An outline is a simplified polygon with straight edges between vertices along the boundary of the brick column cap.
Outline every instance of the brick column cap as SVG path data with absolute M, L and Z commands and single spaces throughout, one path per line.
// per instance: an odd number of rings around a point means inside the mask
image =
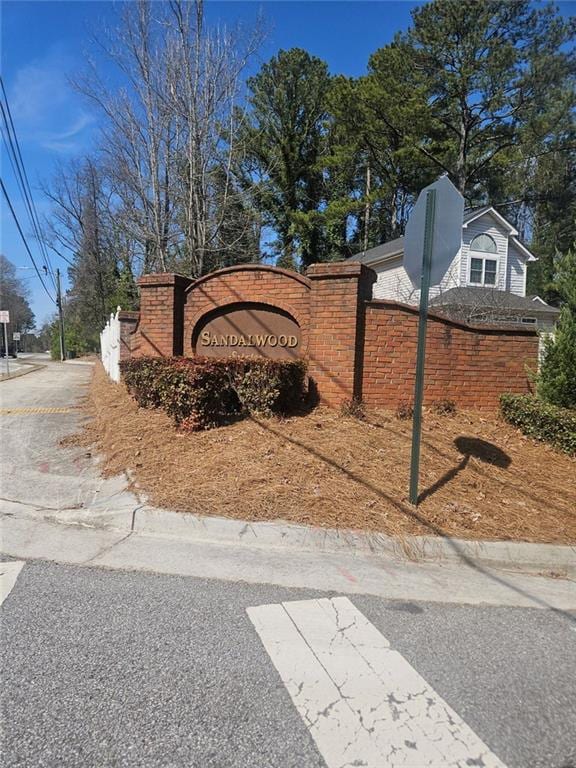
M 121 310 L 118 314 L 118 318 L 120 321 L 129 322 L 133 321 L 136 322 L 139 318 L 140 313 L 137 311 L 133 311 Z
M 139 286 L 146 287 L 150 286 L 157 287 L 175 286 L 185 288 L 192 282 L 190 278 L 176 273 L 153 273 L 142 275 L 137 282 Z
M 310 279 L 339 278 L 358 278 L 364 274 L 368 274 L 371 270 L 359 262 L 349 261 L 337 262 L 319 263 L 313 264 L 307 269 L 306 274 Z

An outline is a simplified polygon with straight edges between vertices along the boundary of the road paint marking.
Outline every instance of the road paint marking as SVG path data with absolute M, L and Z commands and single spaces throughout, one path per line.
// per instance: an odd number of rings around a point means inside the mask
M 349 581 L 353 583 L 357 583 L 357 580 L 346 568 L 339 566 L 338 569 L 341 574 Z
M 2 605 L 4 601 L 8 596 L 15 584 L 19 574 L 26 562 L 18 561 L 9 561 L 7 562 L 0 562 L 0 605 Z
M 346 597 L 337 597 L 260 606 L 247 609 L 249 617 L 328 767 L 361 766 L 365 768 L 392 768 L 399 766 L 426 768 L 506 768 L 503 764 L 462 719 L 397 651 L 392 649 L 389 642 Z
M 68 407 L 32 407 L 24 408 L 26 407 L 18 408 L 0 408 L 0 416 L 25 415 L 50 414 L 55 414 L 68 413 L 78 409 L 78 406 L 72 406 Z

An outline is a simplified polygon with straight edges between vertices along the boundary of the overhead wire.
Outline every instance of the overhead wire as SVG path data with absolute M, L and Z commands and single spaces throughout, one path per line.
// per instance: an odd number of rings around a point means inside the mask
M 26 191 L 25 198 L 35 233 L 43 253 L 44 260 L 48 271 L 53 279 L 54 275 L 49 256 L 31 189 L 15 127 L 6 91 L 4 85 L 2 77 L 0 75 L 0 86 L 6 107 L 9 123 L 6 119 L 6 115 L 2 107 L 2 115 L 7 129 L 11 152 L 9 155 L 13 169 L 12 155 L 14 157 L 20 181 Z M 12 137 L 10 134 L 10 127 L 12 132 Z M 14 150 L 14 144 L 16 147 L 16 153 Z M 3 106 L 0 101 L 0 106 Z
M 4 102 L 0 101 L 0 108 L 8 141 L 3 131 L 2 137 L 8 151 L 8 155 L 21 193 L 25 202 L 28 216 L 40 248 L 44 262 L 45 272 L 49 275 L 53 285 L 56 290 L 56 281 L 41 226 L 23 159 L 14 123 L 2 77 L 0 75 L 0 86 Z
M 43 287 L 48 296 L 55 305 L 59 305 L 56 300 L 49 291 L 45 283 L 41 273 L 37 265 L 21 226 L 13 206 L 3 181 L 0 177 L 0 183 L 2 191 L 7 203 L 22 240 L 25 248 Z

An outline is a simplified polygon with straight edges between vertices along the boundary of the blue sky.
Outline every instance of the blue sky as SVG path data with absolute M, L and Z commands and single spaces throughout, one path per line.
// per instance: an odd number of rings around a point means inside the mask
M 97 132 L 97 116 L 89 105 L 68 86 L 68 77 L 81 70 L 87 53 L 94 54 L 91 33 L 104 25 L 113 25 L 122 4 L 117 2 L 16 2 L 9 0 L 2 3 L 2 73 L 37 209 L 41 216 L 50 209 L 38 188 L 40 181 L 49 178 L 54 165 L 90 149 Z M 249 24 L 261 11 L 264 15 L 268 36 L 253 66 L 257 67 L 281 48 L 301 47 L 326 60 L 332 72 L 358 76 L 365 71 L 369 54 L 390 40 L 396 31 L 408 27 L 413 2 L 212 2 L 207 3 L 208 21 L 232 22 L 238 20 Z M 47 318 L 54 309 L 36 277 L 8 211 L 3 204 L 1 249 L 4 254 L 19 267 L 18 274 L 25 279 L 31 290 L 31 303 L 39 325 Z M 10 166 L 3 152 L 2 159 L 2 175 L 26 235 L 30 235 L 30 228 Z M 53 256 L 51 261 L 66 275 L 66 263 Z M 35 258 L 39 251 L 31 236 L 29 241 Z
M 2 4 L 2 72 L 25 163 L 39 214 L 47 213 L 49 209 L 38 188 L 40 182 L 48 178 L 56 164 L 89 150 L 95 139 L 99 118 L 87 103 L 68 86 L 68 77 L 81 70 L 87 54 L 95 54 L 90 34 L 104 25 L 114 24 L 122 2 L 33 2 L 5 0 Z M 409 26 L 411 9 L 420 4 L 416 2 L 366 2 L 351 0 L 336 2 L 329 0 L 313 2 L 219 2 L 212 0 L 207 3 L 208 21 L 241 21 L 248 24 L 262 11 L 269 34 L 258 55 L 255 68 L 281 48 L 301 47 L 326 60 L 332 73 L 357 76 L 365 72 L 369 55 L 390 40 L 396 32 Z M 3 204 L 1 249 L 4 254 L 19 267 L 18 274 L 26 279 L 31 291 L 31 303 L 39 325 L 47 318 L 54 309 L 35 275 L 9 213 Z M 30 235 L 30 229 L 11 169 L 3 152 L 2 157 L 2 175 L 25 233 Z M 563 2 L 561 6 L 562 14 L 576 13 L 576 2 Z M 66 274 L 66 264 L 53 256 L 53 265 Z M 38 248 L 30 236 L 29 241 L 34 255 L 38 254 Z

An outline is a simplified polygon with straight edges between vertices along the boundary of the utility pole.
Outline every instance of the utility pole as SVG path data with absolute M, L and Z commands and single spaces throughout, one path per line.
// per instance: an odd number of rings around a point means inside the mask
M 61 361 L 66 361 L 66 355 L 64 331 L 64 323 L 62 302 L 60 278 L 60 270 L 56 269 L 57 287 L 57 302 L 59 318 L 60 355 Z

